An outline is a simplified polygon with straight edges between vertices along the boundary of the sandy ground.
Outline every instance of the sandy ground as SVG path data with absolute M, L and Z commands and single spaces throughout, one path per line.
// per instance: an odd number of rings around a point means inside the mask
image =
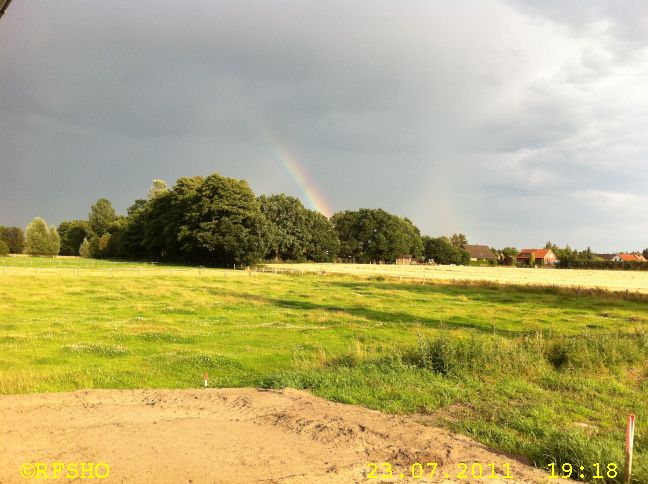
M 263 391 L 252 389 L 206 389 L 202 390 L 95 390 L 63 393 L 0 396 L 0 483 L 51 482 L 35 478 L 36 467 L 22 466 L 26 462 L 47 464 L 44 472 L 51 478 L 57 472 L 52 463 L 105 463 L 109 465 L 108 477 L 94 482 L 160 483 L 267 482 L 297 483 L 332 482 L 388 482 L 384 479 L 368 479 L 369 463 L 391 462 L 395 479 L 389 482 L 443 482 L 534 483 L 548 482 L 547 474 L 509 456 L 496 453 L 464 437 L 418 423 L 414 417 L 396 417 L 358 407 L 329 402 L 300 391 Z M 409 480 L 411 464 L 434 462 L 440 464 L 433 479 Z M 468 463 L 468 477 L 473 463 L 481 463 L 485 471 L 482 479 L 455 479 L 461 462 Z M 489 463 L 495 463 L 498 475 L 503 473 L 502 464 L 509 463 L 513 479 L 487 479 Z M 96 469 L 98 476 L 103 476 L 107 470 L 102 466 Z M 74 469 L 69 467 L 60 472 L 74 476 Z M 21 477 L 21 469 L 33 478 Z M 63 478 L 54 482 L 70 482 Z

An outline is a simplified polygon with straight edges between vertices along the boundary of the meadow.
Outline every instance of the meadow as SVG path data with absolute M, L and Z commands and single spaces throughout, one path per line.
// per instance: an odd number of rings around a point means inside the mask
M 595 479 L 590 482 L 621 482 L 626 416 L 636 413 L 635 483 L 648 483 L 648 437 L 644 423 L 648 417 L 648 295 L 618 293 L 535 286 L 526 287 L 464 281 L 464 276 L 444 284 L 412 278 L 334 274 L 318 265 L 312 275 L 302 267 L 290 274 L 197 268 L 76 259 L 41 259 L 22 257 L 0 259 L 0 394 L 75 390 L 82 388 L 197 388 L 203 384 L 203 374 L 208 371 L 210 386 L 229 387 L 299 388 L 332 400 L 400 414 L 413 414 L 417 420 L 463 433 L 491 447 L 528 458 L 541 468 L 552 462 L 579 465 L 617 463 L 621 469 L 616 479 Z M 571 271 L 528 270 L 535 273 L 558 274 Z

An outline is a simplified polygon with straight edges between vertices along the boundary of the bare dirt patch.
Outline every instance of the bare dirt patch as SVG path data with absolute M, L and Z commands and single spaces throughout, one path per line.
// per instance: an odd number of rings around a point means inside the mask
M 413 463 L 437 462 L 439 466 L 435 478 L 416 482 L 472 482 L 539 483 L 548 481 L 547 474 L 507 455 L 499 454 L 465 437 L 417 423 L 414 418 L 388 415 L 359 407 L 329 402 L 299 390 L 263 391 L 252 389 L 207 389 L 203 390 L 98 390 L 42 394 L 0 396 L 0 483 L 25 483 L 19 472 L 22 463 L 41 463 L 106 462 L 110 467 L 109 477 L 98 482 L 212 483 L 267 482 L 298 483 L 329 482 L 388 482 L 380 479 L 367 479 L 368 462 L 391 462 L 396 482 L 407 482 Z M 481 479 L 444 479 L 444 472 L 456 477 L 461 462 L 469 464 L 483 464 L 485 477 Z M 488 463 L 496 463 L 496 472 L 503 473 L 502 464 L 509 462 L 513 479 L 484 479 L 489 472 Z

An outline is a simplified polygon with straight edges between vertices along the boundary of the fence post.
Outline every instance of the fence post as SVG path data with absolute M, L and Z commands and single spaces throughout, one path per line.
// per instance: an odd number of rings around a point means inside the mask
M 633 449 L 634 438 L 635 420 L 635 415 L 628 415 L 628 421 L 626 437 L 626 450 L 625 473 L 625 484 L 630 484 L 631 482 L 632 467 Z

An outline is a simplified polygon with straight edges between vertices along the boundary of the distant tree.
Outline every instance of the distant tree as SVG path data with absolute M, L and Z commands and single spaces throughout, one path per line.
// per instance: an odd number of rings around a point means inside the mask
M 514 247 L 506 247 L 502 249 L 501 252 L 504 256 L 514 257 L 518 255 L 519 251 Z
M 307 260 L 311 260 L 317 262 L 332 262 L 337 256 L 340 249 L 340 242 L 333 226 L 327 217 L 320 213 L 312 210 L 307 210 L 306 223 L 307 224 L 308 236 L 306 241 L 305 252 Z
M 275 259 L 294 260 L 331 261 L 336 257 L 339 249 L 339 240 L 333 226 L 325 216 L 318 212 L 305 208 L 300 200 L 283 194 L 259 197 L 261 211 L 268 223 L 267 232 L 268 258 Z
M 531 266 L 535 266 L 536 261 L 536 257 L 534 252 L 531 252 L 529 259 L 529 265 Z
M 49 239 L 50 249 L 48 255 L 55 256 L 59 254 L 60 250 L 60 237 L 57 230 L 53 225 L 49 229 Z
M 61 246 L 60 251 L 60 255 L 78 256 L 80 246 L 83 241 L 90 233 L 89 223 L 83 220 L 63 221 L 57 228 L 60 238 L 60 242 Z
M 642 251 L 642 253 L 643 257 L 647 259 L 648 259 L 648 248 L 647 248 Z
M 361 209 L 357 211 L 348 211 L 335 213 L 331 219 L 340 240 L 340 256 L 344 259 L 359 262 L 394 262 L 399 255 L 405 254 L 420 257 L 424 251 L 419 229 L 409 220 L 390 214 L 381 209 Z
M 81 245 L 80 244 L 79 253 L 80 257 L 87 258 L 91 258 L 93 255 L 92 247 L 90 242 L 88 238 L 86 237 L 83 241 Z
M 152 185 L 148 192 L 148 199 L 150 200 L 169 191 L 169 189 L 166 181 L 158 179 L 152 180 Z
M 121 257 L 135 259 L 141 259 L 146 257 L 146 249 L 144 245 L 144 241 L 146 236 L 146 226 L 150 211 L 150 202 L 142 199 L 138 199 L 127 209 L 126 224 L 121 240 Z M 164 196 L 164 194 L 159 195 Z
M 0 226 L 0 240 L 4 241 L 8 247 L 10 253 L 19 254 L 23 252 L 24 248 L 24 234 L 21 228 L 17 227 L 4 227 Z
M 159 252 L 160 257 L 210 265 L 250 265 L 262 260 L 266 250 L 266 238 L 267 222 L 260 209 L 259 203 L 246 181 L 223 177 L 217 173 L 206 177 L 182 178 L 178 180 L 172 190 L 151 200 L 151 205 L 144 243 L 151 252 Z
M 267 240 L 269 249 L 267 257 L 278 261 L 282 259 L 298 261 L 306 259 L 306 247 L 309 234 L 309 228 L 307 222 L 307 210 L 299 199 L 282 194 L 267 196 L 263 195 L 258 198 L 261 211 L 269 223 L 267 235 Z
M 59 242 L 58 234 L 55 228 L 52 232 L 43 218 L 37 217 L 27 226 L 26 233 L 26 252 L 31 255 L 54 255 L 58 254 Z M 55 231 L 57 235 L 53 235 Z
M 550 241 L 547 241 L 546 245 L 545 243 L 545 249 L 551 250 L 556 254 L 560 249 L 558 246 Z
M 454 233 L 450 238 L 451 243 L 456 247 L 460 247 L 464 245 L 468 244 L 467 238 L 464 234 L 458 233 Z
M 99 237 L 108 232 L 108 228 L 113 221 L 117 218 L 115 211 L 110 201 L 104 198 L 100 198 L 96 203 L 92 205 L 89 215 L 89 224 L 91 230 L 95 236 Z
M 106 258 L 111 256 L 110 249 L 111 233 L 105 233 L 97 239 L 97 250 L 98 248 L 97 256 L 102 257 L 106 257 Z
M 448 237 L 439 237 L 435 238 L 425 236 L 423 240 L 426 260 L 432 260 L 436 263 L 445 265 L 449 264 L 466 265 L 470 263 L 470 256 L 466 251 L 454 245 Z
M 0 256 L 4 257 L 5 256 L 9 254 L 9 247 L 5 241 L 4 240 L 0 240 Z

